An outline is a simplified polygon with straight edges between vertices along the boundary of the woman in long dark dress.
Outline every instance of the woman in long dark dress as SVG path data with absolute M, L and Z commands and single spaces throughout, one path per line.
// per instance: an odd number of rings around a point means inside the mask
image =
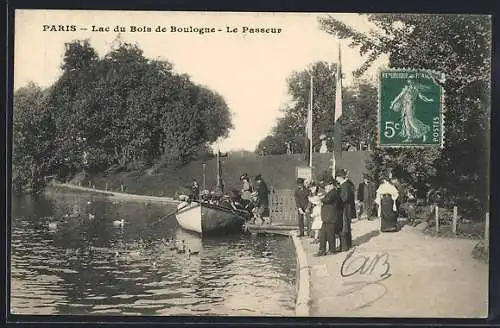
M 398 217 L 396 205 L 396 201 L 399 196 L 398 190 L 385 178 L 384 178 L 382 183 L 377 190 L 375 202 L 378 204 L 378 215 L 381 220 L 381 232 L 388 232 L 397 231 L 397 221 Z

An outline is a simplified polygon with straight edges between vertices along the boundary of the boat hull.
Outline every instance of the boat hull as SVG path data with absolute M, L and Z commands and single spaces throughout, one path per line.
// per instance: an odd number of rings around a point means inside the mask
M 179 205 L 180 210 L 177 212 L 176 217 L 179 224 L 183 229 L 205 235 L 211 235 L 237 233 L 243 232 L 243 226 L 246 221 L 243 216 L 227 208 L 211 204 L 192 202 L 189 204 L 184 203 Z
M 176 218 L 179 224 L 183 229 L 199 233 L 202 233 L 201 214 L 201 207 L 199 203 L 193 203 L 187 204 L 182 202 L 178 207 L 178 211 L 176 215 Z

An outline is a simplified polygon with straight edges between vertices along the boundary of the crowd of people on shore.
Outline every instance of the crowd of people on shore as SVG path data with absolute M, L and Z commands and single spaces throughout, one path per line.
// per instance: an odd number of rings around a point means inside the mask
M 365 173 L 363 180 L 359 185 L 357 192 L 354 184 L 349 178 L 347 170 L 341 169 L 335 171 L 335 177 L 329 174 L 319 181 L 305 181 L 301 178 L 297 178 L 297 187 L 295 191 L 295 199 L 297 210 L 299 233 L 298 237 L 304 237 L 307 229 L 309 237 L 313 238 L 313 242 L 319 244 L 318 256 L 348 251 L 352 246 L 352 239 L 351 223 L 354 218 L 373 220 L 377 218 L 381 220 L 381 232 L 398 231 L 397 221 L 401 203 L 404 193 L 396 177 L 382 176 L 382 182 L 377 189 Z
M 405 195 L 401 185 L 395 176 L 383 176 L 378 189 L 365 173 L 362 182 L 358 185 L 357 192 L 354 183 L 350 180 L 348 170 L 340 169 L 335 171 L 335 178 L 330 174 L 323 175 L 324 177 L 318 181 L 306 181 L 301 178 L 296 179 L 297 185 L 294 193 L 298 219 L 299 237 L 304 237 L 306 232 L 313 242 L 319 244 L 318 256 L 348 251 L 352 246 L 351 223 L 353 219 L 365 219 L 369 220 L 380 219 L 382 232 L 398 231 L 398 218 Z M 191 194 L 185 198 L 198 200 L 202 202 L 223 206 L 246 214 L 247 222 L 254 224 L 271 224 L 270 213 L 269 189 L 261 174 L 256 175 L 253 183 L 246 172 L 240 175 L 241 189 L 233 189 L 227 194 L 223 193 L 222 188 L 218 187 L 213 191 L 201 190 L 197 181 L 193 180 L 191 187 Z
M 240 177 L 242 185 L 241 189 L 232 189 L 228 194 L 224 194 L 221 187 L 211 191 L 205 189 L 200 191 L 200 187 L 197 181 L 193 180 L 191 187 L 191 194 L 184 200 L 193 199 L 199 200 L 206 203 L 228 207 L 238 211 L 244 211 L 248 213 L 247 217 L 252 223 L 271 224 L 269 205 L 269 197 L 270 191 L 261 174 L 256 175 L 254 179 L 254 183 L 252 183 L 247 173 L 243 173 Z

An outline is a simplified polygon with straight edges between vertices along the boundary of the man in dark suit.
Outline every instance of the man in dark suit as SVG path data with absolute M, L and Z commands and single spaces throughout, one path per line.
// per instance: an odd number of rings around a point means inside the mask
M 319 242 L 319 250 L 316 256 L 323 256 L 327 254 L 326 249 L 326 243 L 328 243 L 328 253 L 331 254 L 336 253 L 336 243 L 335 236 L 340 232 L 342 217 L 342 202 L 340 196 L 340 190 L 334 186 L 335 182 L 334 178 L 330 176 L 325 179 L 325 194 L 322 199 L 321 216 L 323 223 L 320 231 Z
M 355 216 L 355 192 L 353 183 L 347 180 L 347 175 L 345 170 L 336 170 L 336 179 L 340 186 L 340 195 L 343 205 L 343 215 L 341 237 L 340 239 L 341 243 L 341 250 L 345 252 L 349 250 L 352 246 L 352 240 L 351 221 Z
M 294 195 L 298 214 L 299 237 L 304 237 L 304 216 L 308 207 L 309 203 L 309 193 L 308 189 L 304 185 L 304 179 L 298 177 L 297 182 L 297 188 Z
M 351 190 L 352 190 L 353 194 L 351 198 L 349 203 L 351 207 L 351 219 L 353 219 L 357 218 L 357 214 L 355 200 L 355 187 L 354 183 L 350 180 L 348 171 L 344 169 L 345 170 L 341 170 L 344 172 L 346 180 L 346 183 L 348 183 Z
M 261 174 L 258 174 L 255 179 L 256 183 L 256 190 L 258 193 L 258 198 L 261 209 L 262 214 L 262 218 L 264 221 L 264 223 L 270 223 L 269 202 L 269 193 L 270 193 L 266 183 L 264 181 Z
M 363 175 L 363 181 L 359 184 L 357 196 L 358 200 L 362 205 L 360 213 L 360 218 L 367 218 L 369 221 L 373 215 L 374 211 L 374 202 L 376 194 L 376 190 L 375 186 L 369 179 L 368 175 L 365 172 Z

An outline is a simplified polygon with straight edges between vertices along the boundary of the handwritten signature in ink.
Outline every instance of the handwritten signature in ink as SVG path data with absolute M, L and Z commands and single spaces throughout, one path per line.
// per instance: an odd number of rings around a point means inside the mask
M 346 257 L 342 263 L 340 270 L 341 276 L 344 278 L 356 276 L 356 275 L 364 277 L 375 277 L 375 279 L 356 281 L 344 281 L 342 285 L 350 288 L 348 288 L 338 293 L 337 296 L 344 296 L 358 292 L 369 286 L 375 286 L 379 287 L 381 291 L 374 299 L 370 300 L 355 308 L 356 310 L 364 308 L 369 306 L 383 297 L 387 292 L 387 288 L 382 282 L 392 276 L 388 253 L 377 253 L 374 257 L 362 255 L 354 256 L 356 248 L 353 248 L 346 256 Z

